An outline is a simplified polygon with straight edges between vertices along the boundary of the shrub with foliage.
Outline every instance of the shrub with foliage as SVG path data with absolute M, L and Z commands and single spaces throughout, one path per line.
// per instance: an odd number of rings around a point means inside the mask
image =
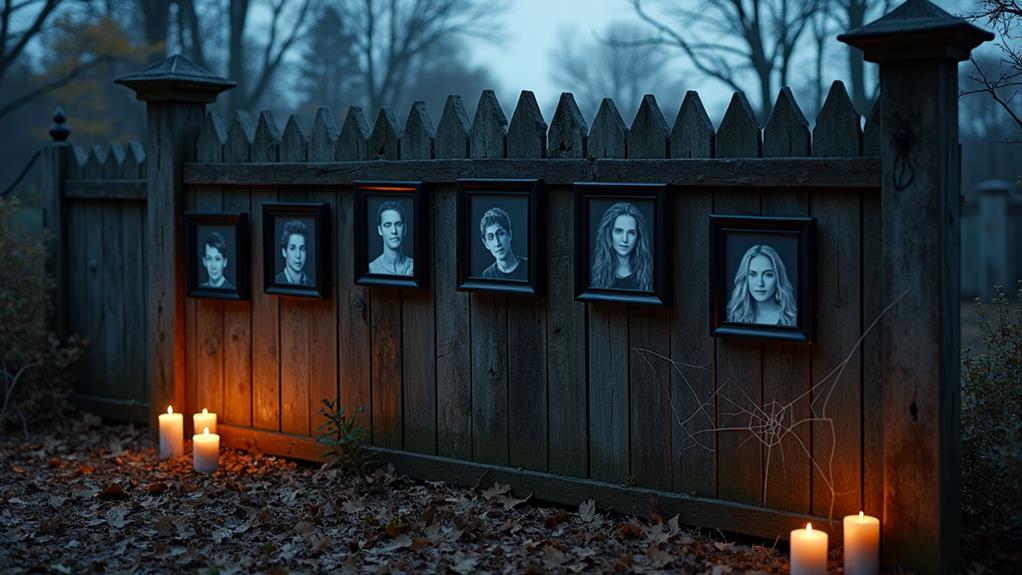
M 362 428 L 356 425 L 356 417 L 365 411 L 365 406 L 360 406 L 352 416 L 348 416 L 338 400 L 331 400 L 323 399 L 324 407 L 320 409 L 320 413 L 325 416 L 326 421 L 319 426 L 319 434 L 318 441 L 327 446 L 327 450 L 322 454 L 328 466 L 337 467 L 344 471 L 361 472 L 368 461 L 368 454 L 365 448 L 366 434 Z
M 976 528 L 965 530 L 979 536 L 1008 537 L 1018 549 L 1022 544 L 1022 426 L 1022 280 L 1014 303 L 1010 302 L 1001 286 L 996 286 L 996 295 L 990 308 L 977 301 L 976 311 L 983 334 L 984 351 L 979 353 L 967 348 L 962 352 L 962 490 L 964 519 Z
M 0 198 L 0 315 L 0 430 L 20 423 L 25 430 L 29 424 L 60 414 L 65 408 L 73 377 L 72 366 L 80 358 L 83 347 L 78 340 L 61 343 L 47 325 L 47 318 L 51 310 L 50 295 L 54 286 L 45 269 L 46 250 L 42 239 L 16 222 L 18 202 Z

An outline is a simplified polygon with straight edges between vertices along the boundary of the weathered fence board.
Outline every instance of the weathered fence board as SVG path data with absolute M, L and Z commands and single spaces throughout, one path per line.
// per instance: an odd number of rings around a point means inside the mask
M 764 463 L 763 444 L 760 440 L 762 395 L 762 342 L 727 339 L 718 339 L 716 346 L 718 405 L 717 430 L 718 493 L 720 498 L 755 505 L 762 504 Z M 716 134 L 716 157 L 759 157 L 761 148 L 760 128 L 744 95 L 739 92 L 734 95 Z M 720 214 L 760 215 L 760 193 L 753 191 L 718 191 L 714 197 L 714 212 Z

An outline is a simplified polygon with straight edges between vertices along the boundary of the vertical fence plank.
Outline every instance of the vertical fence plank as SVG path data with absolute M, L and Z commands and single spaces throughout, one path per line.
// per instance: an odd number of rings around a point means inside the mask
M 124 307 L 126 294 L 124 288 L 125 270 L 123 236 L 124 205 L 120 203 L 109 202 L 103 206 L 102 248 L 104 256 L 104 265 L 102 269 L 103 298 L 102 302 L 103 314 L 105 358 L 105 377 L 111 393 L 110 397 L 120 399 L 131 399 L 130 385 L 125 369 L 124 353 L 125 349 L 125 320 Z M 109 144 L 102 170 L 102 178 L 109 180 L 121 179 L 125 152 L 121 144 Z
M 87 282 L 85 286 L 86 298 L 86 312 L 85 316 L 86 336 L 90 341 L 85 354 L 87 384 L 86 388 L 90 394 L 109 397 L 112 389 L 105 376 L 104 361 L 106 354 L 106 344 L 102 329 L 103 307 L 94 303 L 103 301 L 103 253 L 102 249 L 103 205 L 96 202 L 88 201 L 83 203 L 84 221 L 88 236 L 85 253 Z M 102 164 L 106 154 L 105 149 L 97 146 L 89 150 L 82 171 L 83 179 L 101 179 Z
M 473 433 L 473 456 L 476 461 L 506 465 L 508 461 L 508 347 L 507 296 L 475 293 L 471 297 L 471 326 Z M 470 149 L 472 158 L 501 158 L 506 156 L 507 121 L 493 91 L 482 92 L 470 132 Z
M 811 426 L 807 421 L 810 416 L 810 390 L 812 379 L 810 351 L 806 346 L 767 342 L 763 347 L 763 414 L 771 425 L 779 425 L 786 430 L 783 436 L 764 445 L 764 504 L 771 508 L 803 513 L 810 512 L 811 482 Z M 807 121 L 789 89 L 782 88 L 763 132 L 763 157 L 802 157 L 811 155 L 810 134 Z M 762 195 L 761 215 L 787 217 L 809 215 L 809 193 L 805 191 L 785 190 Z M 797 281 L 792 276 L 793 262 L 786 262 L 790 281 Z M 814 313 L 812 309 L 799 313 Z
M 437 437 L 436 321 L 434 313 L 435 269 L 428 269 L 429 284 L 425 290 L 403 290 L 402 351 L 404 390 L 403 404 L 404 421 L 404 446 L 406 450 L 431 454 L 437 453 Z M 402 139 L 401 159 L 430 159 L 433 154 L 434 129 L 424 102 L 415 102 L 410 111 Z M 417 264 L 430 266 L 431 260 Z M 427 253 L 432 253 L 432 249 L 428 246 Z
M 145 263 L 143 250 L 145 243 L 142 226 L 145 215 L 145 204 L 133 204 L 123 205 L 124 287 L 125 299 L 123 303 L 126 320 L 124 324 L 124 370 L 130 387 L 129 398 L 144 403 L 147 399 L 148 381 L 146 374 L 145 322 L 140 319 L 145 317 Z M 132 142 L 127 148 L 121 175 L 126 179 L 141 179 L 142 164 L 145 156 L 140 145 Z
M 757 418 L 762 402 L 762 343 L 734 338 L 718 338 L 716 352 L 717 408 L 717 463 L 718 493 L 720 498 L 749 504 L 762 504 L 763 463 L 762 444 L 750 430 L 759 423 Z M 760 153 L 760 127 L 744 95 L 739 91 L 733 97 L 716 134 L 716 157 L 758 157 Z M 720 214 L 735 214 L 756 215 L 760 214 L 760 192 L 742 191 L 717 191 L 714 197 L 714 212 Z
M 464 459 L 472 459 L 472 390 L 470 338 L 465 336 L 470 332 L 469 294 L 456 291 L 457 280 L 456 243 L 457 233 L 455 189 L 452 185 L 434 189 L 434 246 L 435 252 L 436 330 L 437 432 L 437 454 Z M 437 128 L 434 151 L 437 158 L 468 158 L 468 120 L 460 96 L 450 95 L 447 100 L 443 114 Z
M 628 313 L 625 307 L 612 304 L 593 303 L 588 305 L 589 438 L 590 442 L 590 476 L 594 479 L 614 483 L 621 483 L 629 473 L 629 391 L 628 382 L 629 368 Z M 604 99 L 594 120 L 588 143 L 590 156 L 598 158 L 624 158 L 626 151 L 626 127 L 612 100 Z
M 280 298 L 280 426 L 282 432 L 309 436 L 311 429 L 311 419 L 309 411 L 310 388 L 309 383 L 311 357 L 310 342 L 310 303 L 306 300 L 295 298 Z M 295 116 L 291 116 L 282 135 L 279 156 L 280 162 L 306 162 L 308 153 L 308 141 L 304 129 Z M 308 200 L 307 192 L 296 190 L 278 191 L 280 201 L 304 202 Z
M 372 379 L 373 423 L 372 434 L 373 444 L 382 447 L 401 448 L 403 440 L 402 422 L 403 418 L 402 345 L 402 290 L 391 288 L 373 288 L 370 308 L 372 357 L 371 361 Z M 387 160 L 400 160 L 401 136 L 393 110 L 383 107 L 378 116 L 369 140 L 369 153 L 372 158 Z
M 263 204 L 276 202 L 278 197 L 275 189 L 267 186 L 253 186 L 250 191 L 251 205 L 250 217 L 251 295 L 251 425 L 259 429 L 274 431 L 280 430 L 280 310 L 279 297 L 264 293 L 264 266 L 274 266 L 273 261 L 263 261 Z M 252 148 L 252 160 L 262 162 L 276 162 L 280 156 L 281 136 L 275 121 L 261 117 Z
M 822 336 L 812 350 L 814 380 L 819 382 L 833 371 L 852 351 L 860 335 L 853 327 L 861 321 L 861 239 L 860 220 L 861 198 L 855 195 L 816 193 L 812 199 L 812 211 L 817 220 L 818 287 L 817 328 Z M 814 476 L 813 510 L 814 514 L 838 517 L 861 510 L 862 454 L 862 398 L 861 355 L 857 350 L 845 369 L 814 389 L 813 416 L 824 420 L 813 424 L 813 456 L 819 467 Z M 841 82 L 834 82 L 819 114 L 814 132 L 814 156 L 859 156 L 861 148 L 860 118 Z
M 206 408 L 219 414 L 224 414 L 224 364 L 225 358 L 224 327 L 224 305 L 223 301 L 199 299 L 196 304 L 197 353 L 196 388 L 196 404 L 192 408 L 196 411 Z M 213 115 L 207 115 L 206 121 L 215 123 L 203 127 L 196 145 L 196 157 L 197 161 L 224 162 L 224 152 L 227 145 L 244 147 L 247 158 L 248 135 L 243 130 L 251 128 L 251 119 L 236 117 L 227 132 L 222 132 Z M 197 212 L 214 213 L 223 212 L 223 191 L 221 187 L 197 186 L 195 190 L 195 206 Z
M 673 490 L 693 493 L 698 496 L 711 497 L 715 495 L 714 434 L 708 432 L 714 425 L 713 340 L 705 330 L 708 298 L 708 283 L 700 274 L 700 270 L 709 270 L 708 219 L 713 207 L 712 191 L 687 191 L 674 202 L 673 269 L 674 305 L 671 311 L 671 358 L 675 363 L 671 376 L 673 410 L 672 433 Z M 676 158 L 707 158 L 713 156 L 715 137 L 714 129 L 697 94 L 691 91 L 686 93 L 671 134 L 670 155 Z
M 508 385 L 509 453 L 510 465 L 536 470 L 547 470 L 547 438 L 548 424 L 547 401 L 547 381 L 546 298 L 531 298 L 509 297 L 507 305 L 508 325 Z M 508 129 L 508 158 L 542 158 L 546 156 L 547 127 L 533 93 L 523 90 Z M 545 250 L 545 246 L 533 246 L 532 250 Z M 519 242 L 526 241 L 525 234 L 519 234 Z M 541 225 L 539 221 L 529 225 Z
M 548 381 L 549 471 L 584 478 L 588 470 L 588 454 L 586 376 L 586 305 L 574 300 L 574 224 L 573 219 L 555 216 L 573 213 L 572 189 L 557 188 L 547 190 L 548 253 L 547 352 Z M 548 133 L 548 151 L 552 158 L 577 159 L 586 158 L 587 126 L 571 94 L 563 92 Z
M 369 290 L 355 285 L 353 255 L 353 225 L 354 209 L 352 194 L 348 192 L 339 194 L 336 217 L 338 238 L 337 267 L 337 298 L 338 366 L 340 402 L 348 416 L 353 416 L 361 407 L 366 411 L 357 417 L 358 426 L 367 432 L 371 432 L 370 347 Z M 368 156 L 368 124 L 360 107 L 349 107 L 337 144 L 335 160 L 340 161 L 366 160 Z
M 309 302 L 309 341 L 315 353 L 310 356 L 309 379 L 309 395 L 310 433 L 315 436 L 326 420 L 321 411 L 324 399 L 335 400 L 339 398 L 338 377 L 338 347 L 337 300 L 332 293 L 337 283 L 337 265 L 331 265 L 327 282 L 332 296 L 324 300 L 314 300 Z M 332 162 L 335 158 L 339 131 L 330 108 L 320 106 L 315 117 L 308 147 L 308 162 Z M 328 219 L 330 223 L 330 250 L 340 250 L 342 245 L 337 242 L 338 232 L 333 222 L 337 208 L 337 191 L 332 189 L 315 189 L 308 192 L 309 201 L 326 203 L 328 207 Z
M 627 129 L 613 100 L 606 98 L 601 101 L 600 107 L 593 121 L 593 125 L 588 138 L 588 148 L 589 156 L 596 159 L 603 158 L 626 158 L 626 137 Z
M 862 412 L 863 444 L 863 508 L 866 513 L 878 516 L 883 507 L 883 374 L 882 323 L 877 323 L 863 341 L 861 350 L 862 362 L 863 401 Z M 861 203 L 862 277 L 862 318 L 860 325 L 863 332 L 877 319 L 884 306 L 883 267 L 882 258 L 881 197 L 878 189 L 862 195 Z M 879 135 L 881 131 L 880 98 L 878 98 L 864 127 L 862 155 L 880 156 Z
M 647 354 L 651 352 L 663 357 L 670 357 L 670 315 L 660 308 L 635 306 L 628 310 L 628 339 L 631 473 L 639 485 L 660 489 L 671 489 L 671 434 L 664 431 L 671 428 L 671 370 L 668 362 Z M 626 150 L 629 158 L 668 158 L 670 129 L 653 95 L 645 95 L 642 100 L 627 136 Z
M 565 92 L 561 95 L 548 132 L 547 151 L 550 158 L 578 159 L 587 157 L 588 126 L 571 93 Z
M 436 132 L 434 145 L 436 158 L 452 158 L 457 159 L 469 157 L 469 137 L 470 123 L 461 97 L 456 95 L 449 95 Z
M 247 427 L 252 423 L 252 362 L 251 305 L 247 302 L 224 302 L 224 398 L 222 412 L 225 423 Z M 224 147 L 224 162 L 248 162 L 258 155 L 264 157 L 268 155 L 275 157 L 276 145 L 279 141 L 276 125 L 270 112 L 262 112 L 256 128 L 248 115 L 239 115 L 232 124 L 227 143 Z M 250 213 L 250 191 L 246 188 L 225 189 L 223 201 L 225 213 Z

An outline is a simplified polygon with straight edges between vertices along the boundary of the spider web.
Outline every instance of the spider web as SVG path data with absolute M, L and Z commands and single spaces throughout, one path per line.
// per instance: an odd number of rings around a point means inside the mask
M 655 377 L 656 371 L 655 361 L 667 362 L 685 385 L 696 407 L 688 417 L 682 417 L 673 400 L 669 382 L 663 389 L 675 421 L 692 443 L 688 448 L 696 447 L 715 454 L 716 449 L 701 438 L 705 436 L 712 437 L 720 433 L 748 434 L 738 446 L 738 450 L 750 441 L 758 441 L 766 452 L 761 494 L 767 493 L 772 458 L 776 451 L 784 470 L 784 452 L 783 441 L 790 436 L 794 439 L 798 449 L 806 455 L 812 467 L 821 477 L 830 497 L 828 518 L 832 520 L 835 501 L 840 492 L 835 489 L 833 470 L 836 446 L 836 432 L 833 418 L 827 416 L 829 401 L 846 368 L 868 335 L 876 328 L 883 316 L 912 291 L 907 289 L 882 310 L 863 332 L 845 357 L 825 375 L 806 390 L 787 402 L 764 398 L 762 407 L 739 387 L 735 387 L 742 397 L 733 398 L 721 393 L 732 383 L 731 379 L 723 380 L 706 398 L 701 398 L 682 368 L 703 371 L 715 376 L 715 370 L 707 365 L 696 365 L 677 361 L 647 348 L 632 348 L 643 360 Z M 830 443 L 829 455 L 822 461 L 813 456 L 811 447 L 804 442 L 797 432 L 802 425 L 822 424 L 829 433 Z M 717 426 L 712 414 L 715 402 L 728 410 L 720 413 L 722 421 L 729 422 L 738 418 L 746 424 Z M 809 417 L 796 417 L 796 405 L 809 399 Z M 698 419 L 705 419 L 707 427 L 693 431 L 688 429 L 688 424 Z

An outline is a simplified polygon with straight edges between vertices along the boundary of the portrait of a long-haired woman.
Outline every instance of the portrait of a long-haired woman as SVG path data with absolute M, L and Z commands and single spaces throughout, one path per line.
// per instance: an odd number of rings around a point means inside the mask
M 731 294 L 727 308 L 727 322 L 784 326 L 795 326 L 797 319 L 797 305 L 793 287 L 782 259 L 774 248 L 765 244 L 759 244 L 749 247 L 741 259 L 734 277 Z
M 634 204 L 627 202 L 617 202 L 605 210 L 596 229 L 592 252 L 591 287 L 608 289 L 650 291 L 653 283 L 653 261 L 649 229 L 645 216 Z

